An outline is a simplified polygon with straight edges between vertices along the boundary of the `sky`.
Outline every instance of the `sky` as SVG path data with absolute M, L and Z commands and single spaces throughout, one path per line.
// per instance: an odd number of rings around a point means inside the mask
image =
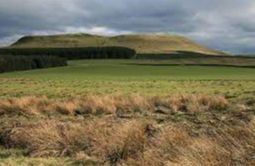
M 113 35 L 135 33 L 158 33 L 179 34 L 190 38 L 199 43 L 207 46 L 211 48 L 217 49 L 236 54 L 244 53 L 249 54 L 255 53 L 255 0 L 0 0 L 0 46 L 7 46 L 22 36 L 31 35 L 48 35 L 68 33 L 87 33 L 112 36 Z

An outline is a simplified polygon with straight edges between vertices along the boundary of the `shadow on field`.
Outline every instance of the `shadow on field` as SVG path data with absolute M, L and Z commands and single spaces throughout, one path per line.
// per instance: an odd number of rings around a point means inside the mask
M 255 68 L 255 66 L 251 65 L 252 66 L 246 65 L 235 65 L 219 64 L 178 64 L 172 63 L 174 64 L 168 63 L 164 64 L 156 63 L 123 63 L 126 65 L 142 66 L 162 66 L 160 67 L 167 66 L 198 66 L 213 67 L 231 67 L 246 68 Z

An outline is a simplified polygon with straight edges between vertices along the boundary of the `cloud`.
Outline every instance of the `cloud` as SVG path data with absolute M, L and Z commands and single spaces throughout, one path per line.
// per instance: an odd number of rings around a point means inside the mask
M 13 36 L 3 37 L 1 38 L 0 42 L 0 46 L 4 46 L 2 47 L 7 46 L 11 43 L 14 43 L 18 38 L 22 37 L 22 35 L 11 35 Z
M 160 33 L 171 33 L 180 34 L 191 38 L 210 47 L 236 53 L 242 52 L 247 53 L 255 52 L 255 19 L 255 2 L 246 0 L 188 0 L 190 1 L 182 0 L 110 0 L 47 0 L 0 0 L 0 45 L 4 45 L 9 44 L 22 35 L 41 34 L 75 33 L 78 32 L 98 34 L 113 35 L 127 33 L 149 32 Z
M 122 34 L 129 34 L 133 32 L 129 31 L 126 31 L 110 29 L 106 27 L 96 27 L 98 26 L 89 28 L 83 27 L 66 27 L 65 32 L 66 33 L 87 33 L 91 34 L 100 35 L 112 36 Z

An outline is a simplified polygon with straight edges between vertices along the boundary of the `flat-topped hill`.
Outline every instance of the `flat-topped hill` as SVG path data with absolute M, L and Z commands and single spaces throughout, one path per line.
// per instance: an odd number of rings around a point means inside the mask
M 165 34 L 167 35 L 149 34 L 137 34 L 114 36 L 110 37 L 108 36 L 104 36 L 85 34 L 66 34 L 62 35 L 42 36 L 27 36 L 23 37 L 10 46 L 16 48 L 48 48 L 79 47 L 101 47 L 116 46 L 127 47 L 136 50 L 137 53 L 142 54 L 167 54 L 179 51 L 197 52 L 200 53 L 214 55 L 222 55 L 225 53 L 211 49 L 196 43 L 189 39 L 185 37 L 175 35 L 171 35 Z

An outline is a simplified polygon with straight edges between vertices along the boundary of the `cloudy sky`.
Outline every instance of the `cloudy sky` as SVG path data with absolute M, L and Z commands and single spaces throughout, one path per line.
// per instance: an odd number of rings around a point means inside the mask
M 29 35 L 40 34 L 38 35 L 69 33 L 74 33 L 78 32 L 98 34 L 111 35 L 130 33 L 146 33 L 150 32 L 157 33 L 162 33 L 179 34 L 190 37 L 194 40 L 210 47 L 234 53 L 255 53 L 255 0 L 0 0 L 0 46 L 7 45 L 24 35 Z

